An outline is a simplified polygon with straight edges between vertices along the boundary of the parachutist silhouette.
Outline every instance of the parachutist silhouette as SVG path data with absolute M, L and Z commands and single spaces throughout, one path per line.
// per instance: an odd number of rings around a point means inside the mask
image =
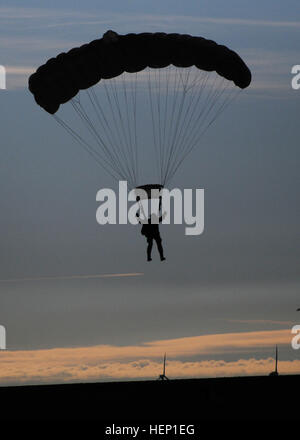
M 159 223 L 161 223 L 166 214 L 166 213 L 159 217 L 155 214 L 151 214 L 151 217 L 146 220 L 138 220 L 142 225 L 141 234 L 145 236 L 147 240 L 148 245 L 147 246 L 147 261 L 152 261 L 151 255 L 152 251 L 153 244 L 153 240 L 155 240 L 157 246 L 161 261 L 165 261 L 164 253 L 162 245 L 162 242 L 159 230 Z M 139 214 L 136 215 L 139 217 Z

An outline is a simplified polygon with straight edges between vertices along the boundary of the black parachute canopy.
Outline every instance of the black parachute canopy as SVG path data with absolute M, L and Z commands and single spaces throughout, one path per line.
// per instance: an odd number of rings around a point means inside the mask
M 220 45 L 213 41 L 200 37 L 183 34 L 147 33 L 120 35 L 113 31 L 109 30 L 99 39 L 95 40 L 50 59 L 29 77 L 29 89 L 33 94 L 36 102 L 50 114 L 55 114 L 61 104 L 67 102 L 77 94 L 79 90 L 86 89 L 94 85 L 102 79 L 109 79 L 120 75 L 124 72 L 139 72 L 147 67 L 154 68 L 163 68 L 172 64 L 177 67 L 186 67 L 195 66 L 199 69 L 207 71 L 215 71 L 221 76 L 234 82 L 234 84 L 242 89 L 248 87 L 251 81 L 251 72 L 239 55 L 225 46 Z

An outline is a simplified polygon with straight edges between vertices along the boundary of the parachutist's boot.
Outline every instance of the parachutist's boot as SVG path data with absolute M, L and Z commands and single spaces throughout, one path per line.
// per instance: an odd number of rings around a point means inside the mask
M 148 241 L 147 252 L 147 259 L 148 263 L 150 261 L 152 261 L 151 255 L 152 249 L 152 244 L 153 240 L 149 239 L 146 241 Z
M 166 260 L 166 258 L 164 256 L 163 248 L 161 243 L 161 239 L 157 240 L 157 245 L 160 257 L 161 262 L 162 261 Z

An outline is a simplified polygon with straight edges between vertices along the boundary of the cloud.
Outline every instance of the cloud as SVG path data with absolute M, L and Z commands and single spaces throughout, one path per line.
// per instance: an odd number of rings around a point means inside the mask
M 30 29 L 40 29 L 71 26 L 107 26 L 130 25 L 134 24 L 134 28 L 137 29 L 137 24 L 141 26 L 149 26 L 155 29 L 171 29 L 176 30 L 179 25 L 210 24 L 225 26 L 241 26 L 279 28 L 287 28 L 300 29 L 300 21 L 276 20 L 267 20 L 230 17 L 209 17 L 186 15 L 157 14 L 149 13 L 121 13 L 111 12 L 107 10 L 100 13 L 96 11 L 87 11 L 81 10 L 45 8 L 15 7 L 0 7 L 0 19 L 5 25 L 9 19 L 9 25 L 17 24 L 26 29 L 30 24 Z
M 82 42 L 76 40 L 58 39 L 54 37 L 49 38 L 41 37 L 30 37 L 26 35 L 18 37 L 13 36 L 2 37 L 0 40 L 0 49 L 9 49 L 10 51 L 15 50 L 23 53 L 30 53 L 37 52 L 42 53 L 49 50 L 67 50 L 75 46 L 80 46 Z
M 233 25 L 251 26 L 276 27 L 293 27 L 300 28 L 300 21 L 283 21 L 269 20 L 251 19 L 247 19 L 226 17 L 222 17 L 218 18 L 214 17 L 198 17 L 184 16 L 180 16 L 180 19 L 185 20 L 189 20 L 195 22 L 203 23 L 224 24 L 232 26 Z M 179 18 L 179 16 L 174 16 L 173 18 Z M 167 18 L 172 19 L 171 16 Z
M 6 65 L 5 68 L 7 74 L 18 75 L 30 75 L 35 69 L 35 67 L 31 66 L 12 66 Z
M 156 379 L 162 371 L 162 363 L 154 361 L 150 359 L 143 359 L 137 362 L 109 362 L 98 365 L 90 365 L 63 367 L 56 365 L 44 365 L 38 370 L 33 366 L 24 371 L 12 365 L 8 369 L 3 371 L 1 375 L 1 383 L 7 385 L 37 383 L 77 382 L 92 381 L 123 380 L 146 379 Z M 254 359 L 255 358 L 245 359 L 242 358 L 235 361 L 227 362 L 223 360 L 212 360 L 195 362 L 167 361 L 166 370 L 168 378 L 221 377 L 255 375 L 268 375 L 274 368 L 274 359 L 270 358 Z M 297 374 L 300 369 L 300 360 L 280 361 L 279 373 L 284 374 Z
M 74 17 L 75 16 L 82 17 L 83 13 L 81 11 L 56 9 L 46 8 L 19 7 L 8 7 L 2 6 L 0 9 L 1 19 L 18 19 L 22 20 L 31 19 L 38 19 L 56 17 L 66 17 L 70 16 Z M 88 15 L 92 18 L 92 13 Z
M 253 325 L 262 324 L 269 324 L 278 325 L 282 326 L 287 325 L 291 326 L 294 325 L 294 321 L 287 321 L 269 320 L 262 319 L 248 320 L 242 320 L 234 319 L 230 319 L 226 321 L 229 322 L 236 323 L 255 324 Z
M 49 8 L 41 8 L 1 7 L 0 11 L 2 19 L 35 20 L 58 18 L 71 18 L 74 20 L 47 24 L 50 27 L 56 27 L 70 25 L 96 25 L 108 23 L 112 23 L 112 21 L 127 22 L 132 22 L 137 23 L 147 21 L 153 23 L 157 26 L 161 26 L 162 23 L 168 23 L 173 25 L 179 22 L 187 23 L 207 23 L 223 25 L 275 27 L 278 28 L 286 27 L 291 28 L 300 28 L 300 21 L 276 20 L 268 20 L 226 17 L 200 17 L 188 15 L 155 14 L 147 13 L 140 14 L 136 13 L 124 14 L 106 11 L 99 14 L 97 20 L 97 12 L 91 12 L 62 9 L 58 10 Z
M 264 348 L 290 344 L 291 338 L 290 328 L 282 330 L 218 334 L 206 335 L 148 342 L 139 345 L 129 346 L 120 346 L 104 345 L 88 347 L 43 349 L 44 350 L 22 350 L 12 351 L 8 350 L 1 353 L 1 363 L 0 380 L 2 384 L 25 383 L 34 383 L 38 382 L 47 383 L 76 381 L 111 380 L 146 378 L 156 378 L 161 372 L 163 352 L 167 352 L 167 374 L 173 377 L 208 377 L 238 375 L 266 374 L 272 370 L 274 362 L 273 358 L 253 359 L 253 352 L 260 348 Z M 300 360 L 280 361 L 280 373 L 294 373 L 299 371 Z M 214 354 L 225 355 L 236 354 L 236 360 L 228 362 L 222 359 L 214 360 Z M 204 360 L 190 361 L 191 356 L 211 355 L 212 360 Z M 252 352 L 251 359 L 244 359 L 240 354 Z
M 82 279 L 86 279 L 109 278 L 113 278 L 132 277 L 136 277 L 145 275 L 142 273 L 137 272 L 138 273 L 118 273 L 102 274 L 80 275 L 72 275 L 58 276 L 40 277 L 22 278 L 0 279 L 0 282 L 4 283 L 7 282 L 19 282 L 33 281 L 56 280 L 63 280 Z
M 70 21 L 50 23 L 45 26 L 49 28 L 68 26 L 80 26 L 113 25 L 124 23 L 147 23 L 158 29 L 162 27 L 166 28 L 174 28 L 180 24 L 198 24 L 205 23 L 218 25 L 239 26 L 255 26 L 278 28 L 300 28 L 300 21 L 279 21 L 233 18 L 199 17 L 184 15 L 170 15 L 138 14 L 111 14 L 102 15 L 101 14 L 101 19 L 95 19 L 96 15 L 94 15 L 88 20 L 82 20 L 82 19 Z

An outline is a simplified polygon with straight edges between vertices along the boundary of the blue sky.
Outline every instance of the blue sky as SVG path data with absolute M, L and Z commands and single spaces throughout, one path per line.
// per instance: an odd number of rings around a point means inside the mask
M 202 335 L 285 330 L 296 324 L 299 293 L 299 133 L 298 112 L 300 92 L 291 89 L 291 67 L 299 62 L 300 7 L 297 1 L 227 1 L 225 9 L 223 1 L 125 1 L 52 2 L 46 9 L 41 1 L 2 2 L 0 9 L 0 63 L 7 68 L 7 90 L 1 91 L 1 146 L 0 201 L 1 205 L 0 287 L 0 323 L 7 328 L 7 345 L 10 350 L 38 350 L 51 348 L 92 347 L 100 345 L 124 346 Z M 201 145 L 186 162 L 173 183 L 180 188 L 205 188 L 205 233 L 198 237 L 185 237 L 183 226 L 161 227 L 167 259 L 164 265 L 157 261 L 145 263 L 145 242 L 133 226 L 98 226 L 95 220 L 96 204 L 94 199 L 99 188 L 116 186 L 50 117 L 37 106 L 27 88 L 28 75 L 50 57 L 101 36 L 109 28 L 121 33 L 149 31 L 178 32 L 204 36 L 229 46 L 244 57 L 253 74 L 253 82 L 205 136 Z M 268 359 L 272 354 L 277 332 L 271 342 L 258 350 L 248 348 L 238 353 L 229 349 L 219 354 L 200 353 L 185 357 L 182 353 L 173 355 L 173 362 L 202 361 L 209 359 L 236 362 L 240 359 Z M 142 273 L 142 276 L 84 279 L 54 279 L 62 275 Z M 298 355 L 285 341 L 280 350 L 286 362 L 298 361 Z M 53 280 L 1 281 L 51 276 Z M 60 379 L 59 374 L 54 378 L 41 378 L 40 382 Z

